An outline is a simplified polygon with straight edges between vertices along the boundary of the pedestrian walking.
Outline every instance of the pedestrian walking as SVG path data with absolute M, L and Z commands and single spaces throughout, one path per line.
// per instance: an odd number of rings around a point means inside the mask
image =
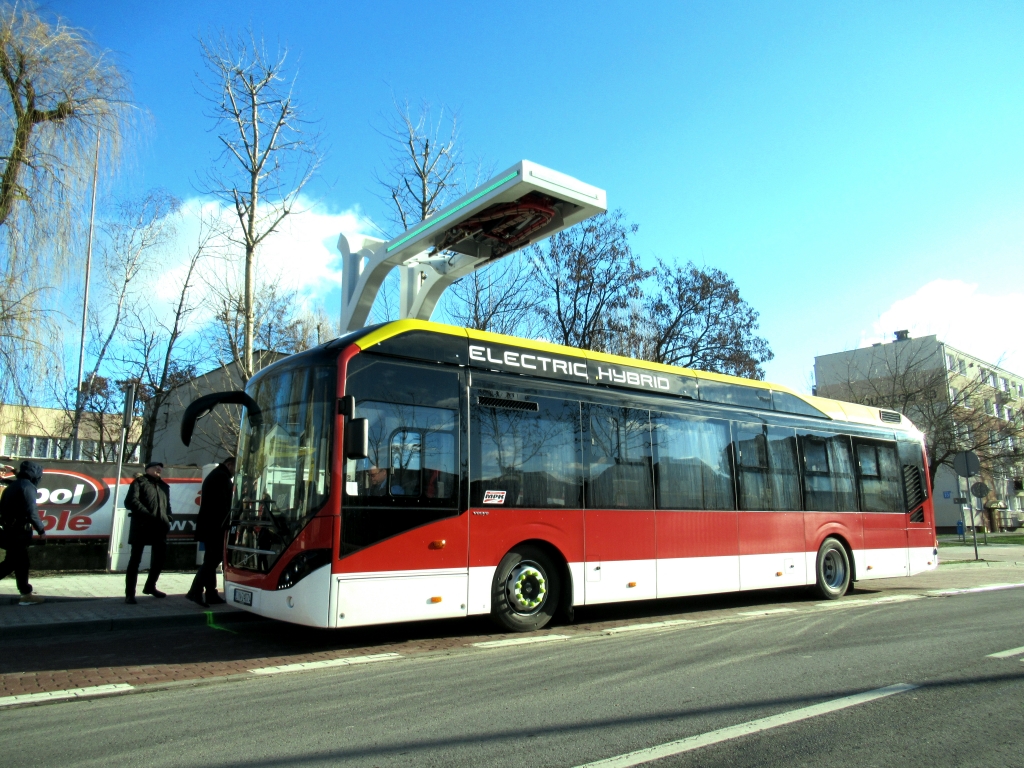
M 38 463 L 23 460 L 14 479 L 5 479 L 4 483 L 8 486 L 0 497 L 0 545 L 5 551 L 5 559 L 0 565 L 0 579 L 14 572 L 20 596 L 19 605 L 26 606 L 36 605 L 45 601 L 43 597 L 34 594 L 28 579 L 30 567 L 28 548 L 31 542 L 33 529 L 37 532 L 41 543 L 45 543 L 45 528 L 39 517 L 37 505 L 37 488 L 44 472 Z
M 204 545 L 204 559 L 187 594 L 187 598 L 205 607 L 226 602 L 217 594 L 217 569 L 223 560 L 224 534 L 229 525 L 235 462 L 234 457 L 228 457 L 210 472 L 202 484 L 200 505 L 196 523 L 196 540 Z
M 151 546 L 151 557 L 149 573 L 142 591 L 156 598 L 164 598 L 167 594 L 155 588 L 166 556 L 166 538 L 173 518 L 169 496 L 169 485 L 161 479 L 163 462 L 151 462 L 145 465 L 145 472 L 136 476 L 129 489 L 125 504 L 130 513 L 131 521 L 129 533 L 130 556 L 126 574 L 126 604 L 136 604 L 135 594 L 139 568 L 145 546 Z

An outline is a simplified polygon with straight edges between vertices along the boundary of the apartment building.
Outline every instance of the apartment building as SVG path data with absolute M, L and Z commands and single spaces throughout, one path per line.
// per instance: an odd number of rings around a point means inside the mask
M 980 480 L 990 489 L 983 499 L 969 493 L 966 482 L 945 464 L 936 471 L 934 494 L 937 527 L 942 532 L 955 531 L 958 520 L 994 529 L 1015 529 L 1024 525 L 1024 445 L 1021 440 L 1024 435 L 1024 377 L 938 339 L 935 335 L 911 338 L 907 331 L 898 331 L 893 341 L 815 357 L 815 394 L 898 410 L 908 415 L 926 434 L 932 451 L 943 454 L 965 449 L 975 450 L 982 459 L 982 478 L 972 478 L 972 485 Z M 970 499 L 971 509 L 966 509 L 956 499 Z

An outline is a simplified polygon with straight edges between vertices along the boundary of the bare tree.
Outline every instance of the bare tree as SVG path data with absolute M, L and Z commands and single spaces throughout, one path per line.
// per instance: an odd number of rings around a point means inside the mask
M 940 466 L 952 467 L 954 456 L 961 451 L 975 451 L 981 460 L 983 472 L 990 475 L 1012 473 L 1024 457 L 1024 423 L 1018 410 L 1009 419 L 996 416 L 994 411 L 999 402 L 999 394 L 980 374 L 952 375 L 948 373 L 935 345 L 908 339 L 874 347 L 867 354 L 850 356 L 845 371 L 831 371 L 828 376 L 831 383 L 818 385 L 817 392 L 823 396 L 897 411 L 907 416 L 926 435 L 932 486 Z
M 759 314 L 743 300 L 734 281 L 722 270 L 707 267 L 699 268 L 691 262 L 683 267 L 659 260 L 652 275 L 655 284 L 641 302 L 633 302 L 625 332 L 618 337 L 618 352 L 661 363 L 758 379 L 764 378 L 763 365 L 774 357 L 767 341 L 756 335 Z
M 258 282 L 255 288 L 252 305 L 253 322 L 253 342 L 257 351 L 290 354 L 305 348 L 300 341 L 308 335 L 302 326 L 303 321 L 295 310 L 298 303 L 298 293 L 281 287 L 279 281 L 269 279 Z M 211 348 L 221 365 L 235 364 L 243 383 L 262 365 L 258 355 L 254 357 L 254 367 L 246 376 L 243 360 L 245 337 L 245 297 L 237 284 L 227 283 L 211 288 L 211 298 L 216 308 L 215 320 L 207 330 Z
M 341 336 L 341 332 L 338 321 L 331 319 L 322 305 L 317 304 L 313 309 L 298 314 L 294 322 L 293 348 L 296 352 L 311 348 Z
M 180 201 L 162 190 L 154 190 L 140 199 L 124 201 L 117 206 L 116 215 L 100 225 L 103 235 L 100 243 L 101 269 L 105 290 L 104 303 L 112 312 L 93 314 L 93 321 L 97 346 L 92 371 L 84 378 L 87 383 L 98 376 L 105 363 L 112 344 L 122 331 L 122 323 L 129 314 L 136 313 L 137 290 L 140 278 L 151 272 L 156 255 L 175 235 Z M 77 436 L 85 403 L 83 398 L 78 398 L 72 423 L 72 435 Z M 83 389 L 90 389 L 83 383 Z
M 638 230 L 637 224 L 626 223 L 624 212 L 618 210 L 594 217 L 553 235 L 543 246 L 531 246 L 529 251 L 536 267 L 537 280 L 543 299 L 537 308 L 546 333 L 554 342 L 583 349 L 609 351 L 614 347 L 616 337 L 624 334 L 630 302 L 638 300 L 642 294 L 642 284 L 652 273 L 643 268 L 632 251 L 628 238 Z
M 200 213 L 198 230 L 189 250 L 184 272 L 169 319 L 165 321 L 155 313 L 150 305 L 135 313 L 125 335 L 125 353 L 121 365 L 138 380 L 138 399 L 144 405 L 141 441 L 141 459 L 145 462 L 151 461 L 158 415 L 171 390 L 195 377 L 201 361 L 209 356 L 202 354 L 203 342 L 186 344 L 189 321 L 202 301 L 195 296 L 201 263 L 209 256 L 223 230 L 217 217 Z
M 465 188 L 465 180 L 457 113 L 443 106 L 435 119 L 429 103 L 423 101 L 415 113 L 409 103 L 394 101 L 394 112 L 384 118 L 384 126 L 378 130 L 387 143 L 388 154 L 382 171 L 374 171 L 374 180 L 381 191 L 378 196 L 387 207 L 389 228 L 381 233 L 388 237 L 400 234 L 443 208 L 462 194 Z M 398 319 L 398 272 L 392 271 L 385 279 L 373 307 L 374 321 L 383 322 Z
M 100 150 L 107 168 L 114 166 L 130 116 L 128 83 L 108 55 L 59 16 L 47 20 L 28 3 L 0 6 L 0 77 L 6 98 L 0 101 L 3 118 L 0 133 L 0 224 L 6 232 L 0 252 L 0 339 L 0 388 L 17 387 L 30 354 L 48 349 L 42 338 L 50 335 L 44 299 L 49 288 L 64 275 L 74 245 L 76 225 Z
M 206 190 L 227 204 L 234 212 L 238 222 L 229 237 L 244 250 L 244 286 L 241 305 L 242 313 L 241 351 L 237 358 L 245 381 L 254 373 L 253 353 L 256 297 L 255 259 L 258 246 L 279 227 L 284 218 L 296 212 L 300 194 L 321 165 L 323 157 L 319 147 L 319 136 L 303 118 L 293 92 L 294 80 L 285 76 L 286 50 L 269 53 L 264 42 L 251 33 L 234 39 L 223 37 L 216 43 L 200 39 L 202 58 L 207 70 L 207 96 L 222 148 L 221 163 L 207 174 Z
M 534 277 L 532 261 L 517 252 L 465 276 L 450 287 L 443 307 L 450 319 L 459 326 L 509 335 L 532 336 L 539 328 L 536 318 L 536 292 L 531 288 Z
M 375 180 L 383 192 L 379 197 L 388 204 L 389 217 L 393 230 L 388 234 L 397 235 L 430 216 L 465 192 L 465 166 L 462 155 L 457 113 L 442 106 L 437 117 L 433 117 L 430 103 L 423 102 L 415 115 L 408 102 L 400 104 L 396 102 L 394 111 L 380 132 L 388 142 L 389 155 L 384 172 L 375 172 Z

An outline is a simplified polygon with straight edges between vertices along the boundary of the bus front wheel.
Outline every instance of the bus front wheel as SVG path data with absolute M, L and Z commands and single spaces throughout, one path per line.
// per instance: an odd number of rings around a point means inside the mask
M 540 548 L 524 545 L 512 550 L 502 558 L 496 571 L 492 588 L 492 617 L 500 626 L 513 631 L 531 631 L 543 628 L 556 613 L 561 588 L 558 570 L 549 557 Z
M 821 596 L 827 599 L 838 599 L 845 594 L 849 586 L 851 574 L 850 561 L 844 546 L 837 540 L 833 538 L 827 538 L 820 547 L 816 562 L 816 589 Z

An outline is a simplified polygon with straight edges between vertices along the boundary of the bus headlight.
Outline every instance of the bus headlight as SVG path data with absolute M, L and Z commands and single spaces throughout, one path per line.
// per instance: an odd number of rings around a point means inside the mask
M 287 589 L 293 586 L 303 578 L 315 570 L 329 563 L 331 558 L 331 549 L 317 549 L 303 551 L 295 556 L 282 572 L 277 585 L 278 590 Z

